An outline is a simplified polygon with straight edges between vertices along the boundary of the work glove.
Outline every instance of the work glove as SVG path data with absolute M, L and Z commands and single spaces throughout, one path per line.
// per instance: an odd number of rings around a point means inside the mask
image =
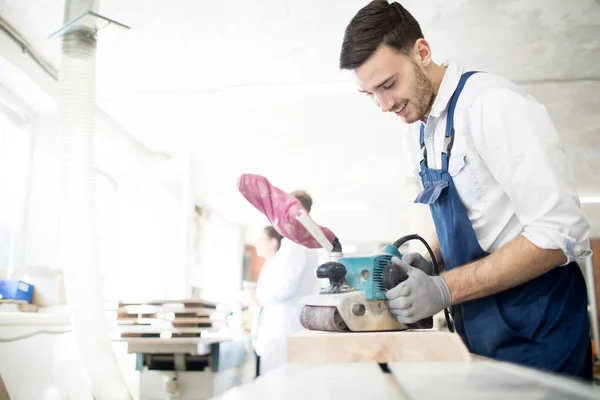
M 422 271 L 431 276 L 435 275 L 434 266 L 432 261 L 425 258 L 419 253 L 410 253 L 403 255 L 402 260 L 405 263 Z
M 392 264 L 396 265 L 403 269 L 408 275 L 407 279 L 395 287 L 386 292 L 388 307 L 390 311 L 398 321 L 404 324 L 412 324 L 423 319 L 434 315 L 451 305 L 451 299 L 449 290 L 444 280 L 438 276 L 429 276 L 423 271 L 410 265 L 396 257 L 392 257 Z

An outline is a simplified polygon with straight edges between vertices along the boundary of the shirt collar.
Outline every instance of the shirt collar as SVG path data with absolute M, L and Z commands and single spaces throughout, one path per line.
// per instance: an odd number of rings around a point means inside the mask
M 435 117 L 440 117 L 447 108 L 451 98 L 458 85 L 459 81 L 464 69 L 463 65 L 462 65 L 455 60 L 450 60 L 443 63 L 441 67 L 446 67 L 446 71 L 431 109 L 430 116 Z

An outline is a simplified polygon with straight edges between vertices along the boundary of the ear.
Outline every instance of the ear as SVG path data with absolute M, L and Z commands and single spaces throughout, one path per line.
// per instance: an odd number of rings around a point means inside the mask
M 427 67 L 432 62 L 431 55 L 431 51 L 430 47 L 428 43 L 425 39 L 421 38 L 415 42 L 414 49 L 414 53 L 417 63 L 423 67 Z

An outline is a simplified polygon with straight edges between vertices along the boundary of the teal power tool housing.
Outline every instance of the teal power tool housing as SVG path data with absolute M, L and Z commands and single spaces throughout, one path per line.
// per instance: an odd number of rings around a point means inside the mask
M 300 320 L 303 327 L 310 330 L 333 331 L 383 331 L 417 329 L 431 329 L 433 325 L 433 318 L 429 317 L 410 325 L 406 325 L 397 321 L 387 308 L 386 292 L 409 278 L 403 269 L 391 262 L 393 257 L 403 258 L 398 248 L 408 240 L 418 239 L 423 242 L 433 257 L 436 273 L 439 273 L 435 258 L 428 244 L 419 235 L 409 235 L 397 240 L 394 244 L 385 246 L 381 253 L 370 256 L 343 257 L 324 263 L 317 268 L 316 273 L 318 278 L 329 280 L 329 286 L 316 295 L 306 297 L 300 301 L 305 305 L 302 311 Z M 341 246 L 338 241 L 338 250 L 341 254 Z
M 392 257 L 397 257 L 401 259 L 402 255 L 397 248 L 391 245 L 387 245 L 383 250 L 381 254 L 371 256 L 343 257 L 335 261 L 344 267 L 345 271 L 344 278 L 345 282 L 337 280 L 338 285 L 331 283 L 331 274 L 336 282 L 336 275 L 333 269 L 337 267 L 331 263 L 325 263 L 317 269 L 317 276 L 320 278 L 330 278 L 330 287 L 321 292 L 321 294 L 334 293 L 344 293 L 343 282 L 347 287 L 357 291 L 362 291 L 366 300 L 386 300 L 386 294 L 387 290 L 384 284 L 385 273 L 390 269 Z M 395 284 L 399 283 L 405 279 L 401 279 Z

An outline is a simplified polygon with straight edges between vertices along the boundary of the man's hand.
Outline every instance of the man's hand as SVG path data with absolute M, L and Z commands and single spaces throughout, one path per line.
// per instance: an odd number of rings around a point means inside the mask
M 432 276 L 435 274 L 433 262 L 430 260 L 424 258 L 421 254 L 417 253 L 410 253 L 403 255 L 402 260 L 403 262 L 424 272 L 428 275 Z
M 432 316 L 445 308 L 450 306 L 451 302 L 450 292 L 444 280 L 438 276 L 429 276 L 424 272 L 419 269 L 413 267 L 394 256 L 392 263 L 400 267 L 407 273 L 408 277 L 406 280 L 387 292 L 388 306 L 391 312 L 399 322 L 406 324 L 411 324 L 428 317 Z

